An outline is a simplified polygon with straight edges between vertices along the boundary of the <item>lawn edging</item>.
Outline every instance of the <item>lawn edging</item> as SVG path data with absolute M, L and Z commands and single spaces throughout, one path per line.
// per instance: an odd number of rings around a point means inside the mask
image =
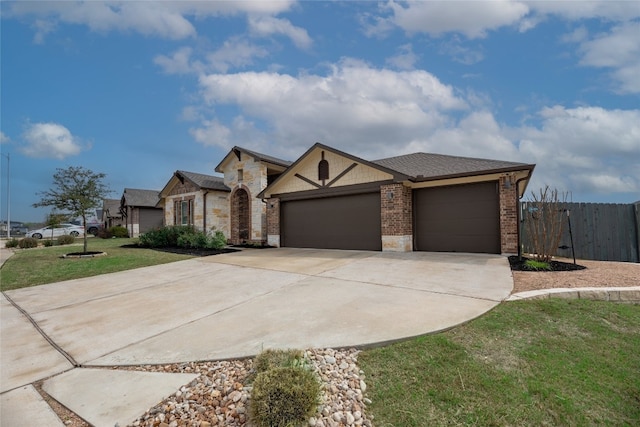
M 574 299 L 580 299 L 632 303 L 640 303 L 640 286 L 633 287 L 609 287 L 605 288 L 599 287 L 569 288 L 555 288 L 527 291 L 513 294 L 505 301 L 514 301 L 532 299 L 546 299 L 551 298 Z

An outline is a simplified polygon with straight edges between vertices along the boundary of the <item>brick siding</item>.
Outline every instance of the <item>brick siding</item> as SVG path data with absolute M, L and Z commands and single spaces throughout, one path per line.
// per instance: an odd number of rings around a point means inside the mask
M 500 178 L 499 186 L 500 220 L 500 229 L 501 251 L 504 254 L 514 254 L 518 252 L 518 219 L 517 210 L 518 208 L 515 178 L 506 176 Z

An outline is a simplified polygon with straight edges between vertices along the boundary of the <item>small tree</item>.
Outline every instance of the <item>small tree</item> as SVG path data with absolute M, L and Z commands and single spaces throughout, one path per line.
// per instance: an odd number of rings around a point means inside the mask
M 51 232 L 51 239 L 53 242 L 54 232 L 54 228 L 61 224 L 61 223 L 67 219 L 66 215 L 62 214 L 56 213 L 53 211 L 47 215 L 45 219 L 45 225 L 48 226 L 52 227 Z
M 53 185 L 51 189 L 38 193 L 41 197 L 41 200 L 33 205 L 35 207 L 45 207 L 52 206 L 57 209 L 67 212 L 73 216 L 77 216 L 82 217 L 84 230 L 84 252 L 87 252 L 87 240 L 86 219 L 89 211 L 100 206 L 103 200 L 110 192 L 109 188 L 101 181 L 107 176 L 102 173 L 96 173 L 82 167 L 71 167 L 64 169 L 58 168 L 56 172 L 53 176 Z
M 559 193 L 557 189 L 552 189 L 547 185 L 537 193 L 531 192 L 531 199 L 527 204 L 527 210 L 525 216 L 526 229 L 530 238 L 531 250 L 536 260 L 544 262 L 549 262 L 556 253 L 562 236 L 563 228 L 563 215 L 567 200 L 567 193 Z

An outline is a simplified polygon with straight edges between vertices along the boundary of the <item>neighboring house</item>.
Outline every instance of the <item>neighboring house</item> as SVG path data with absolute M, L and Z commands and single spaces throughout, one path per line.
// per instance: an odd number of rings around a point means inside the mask
M 120 200 L 120 212 L 122 215 L 124 225 L 127 229 L 130 237 L 136 237 L 143 233 L 163 226 L 163 211 L 161 207 L 157 207 L 159 200 L 159 192 L 154 190 L 135 189 L 125 188 L 122 196 Z
M 164 210 L 164 225 L 190 225 L 201 231 L 220 230 L 227 236 L 229 235 L 229 194 L 231 190 L 225 184 L 223 178 L 214 176 L 178 170 L 173 175 L 160 193 L 160 200 L 159 204 Z
M 516 254 L 519 245 L 517 200 L 523 195 L 535 165 L 511 162 L 422 153 L 417 153 L 373 161 L 368 161 L 324 145 L 316 143 L 259 194 L 251 193 L 253 206 L 262 206 L 260 199 L 266 201 L 268 224 L 267 242 L 273 246 L 394 251 L 432 251 Z
M 120 199 L 103 199 L 102 217 L 101 219 L 103 227 L 108 228 L 115 226 L 124 226 L 124 222 L 122 214 L 120 211 Z

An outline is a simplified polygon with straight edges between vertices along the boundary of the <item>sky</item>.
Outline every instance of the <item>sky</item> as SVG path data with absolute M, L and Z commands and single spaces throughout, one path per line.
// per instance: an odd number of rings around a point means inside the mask
M 78 165 L 103 174 L 114 198 L 120 198 L 124 188 L 162 189 L 177 169 L 215 175 L 214 168 L 235 145 L 293 162 L 317 141 L 368 160 L 418 152 L 426 152 L 537 164 L 527 194 L 548 185 L 566 193 L 573 202 L 631 203 L 640 199 L 640 1 L 381 1 L 178 1 L 0 1 L 1 57 L 0 125 L 1 175 L 0 218 L 6 220 L 9 205 L 11 221 L 41 222 L 50 210 L 31 206 L 39 200 L 38 192 L 50 189 L 55 169 Z

